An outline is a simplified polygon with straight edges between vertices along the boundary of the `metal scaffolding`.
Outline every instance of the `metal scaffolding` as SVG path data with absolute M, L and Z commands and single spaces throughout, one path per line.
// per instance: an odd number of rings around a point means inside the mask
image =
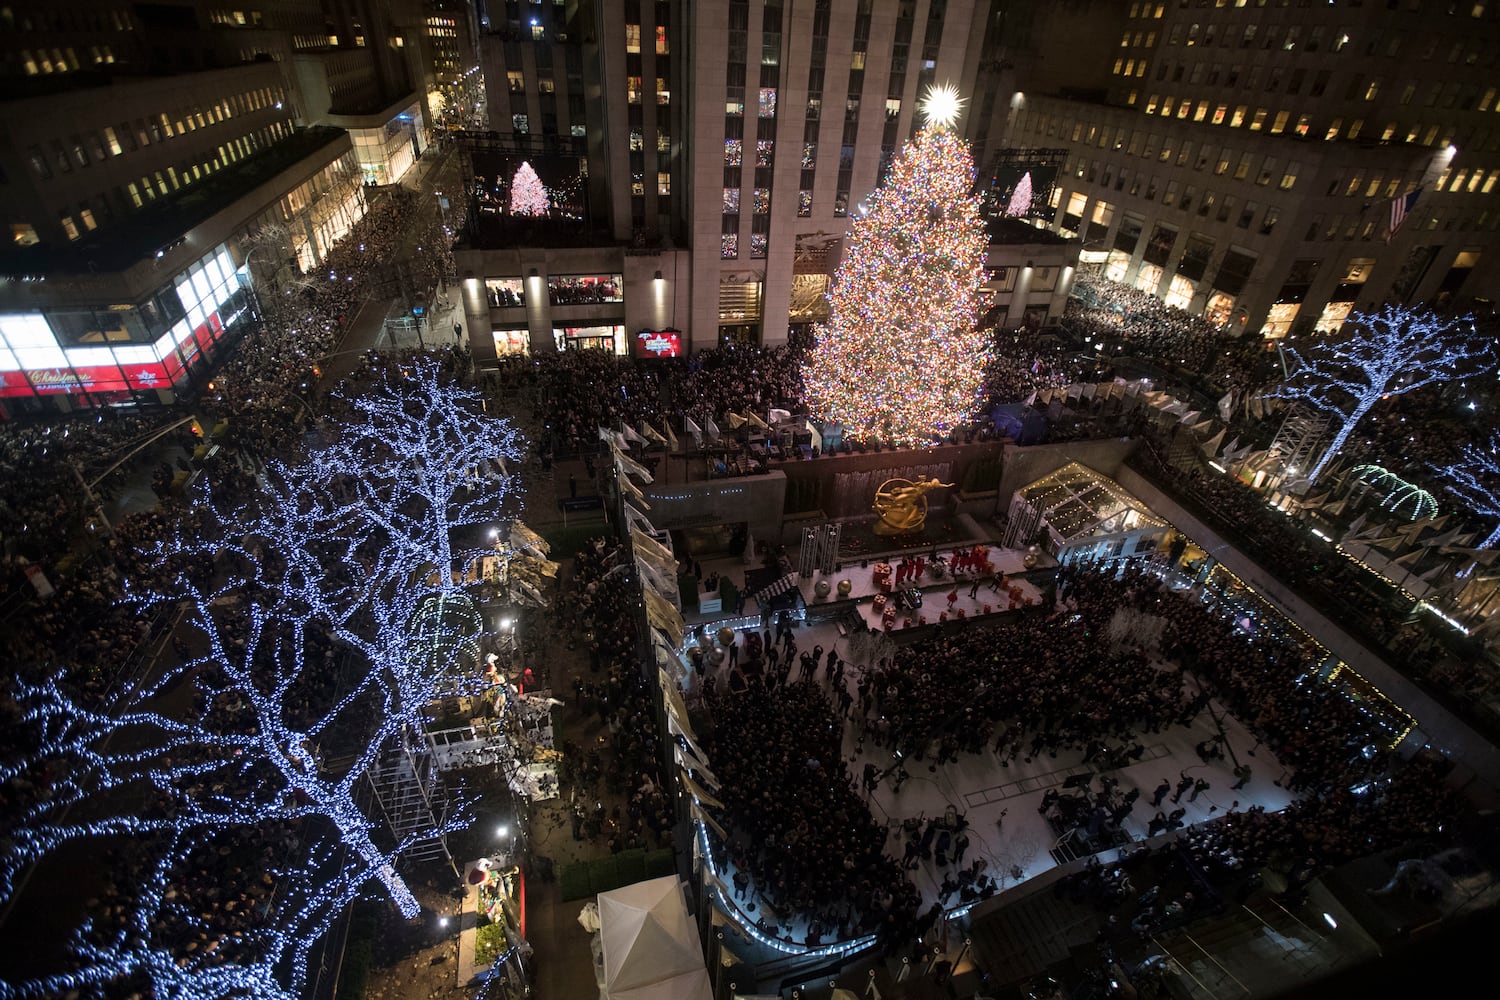
M 1291 492 L 1299 492 L 1290 485 L 1302 479 L 1317 461 L 1330 440 L 1333 427 L 1333 417 L 1299 404 L 1291 408 L 1278 431 L 1271 450 L 1281 458 L 1283 481 Z
M 420 861 L 446 858 L 450 864 L 454 864 L 443 829 L 452 803 L 428 742 L 419 735 L 404 730 L 366 773 L 377 807 L 399 844 L 416 834 L 428 834 L 411 842 L 403 853 L 403 858 Z

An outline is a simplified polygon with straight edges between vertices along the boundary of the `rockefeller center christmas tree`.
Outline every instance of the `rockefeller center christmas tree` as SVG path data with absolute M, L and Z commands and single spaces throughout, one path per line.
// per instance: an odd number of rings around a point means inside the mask
M 885 181 L 868 199 L 868 210 L 854 221 L 830 294 L 830 319 L 815 329 L 816 343 L 804 372 L 809 405 L 816 416 L 844 425 L 846 436 L 904 446 L 920 445 L 946 433 L 974 413 L 981 392 L 988 337 L 976 330 L 987 240 L 973 188 L 974 166 L 969 146 L 951 127 L 959 101 L 951 90 L 937 90 L 925 101 L 926 125 L 892 163 Z

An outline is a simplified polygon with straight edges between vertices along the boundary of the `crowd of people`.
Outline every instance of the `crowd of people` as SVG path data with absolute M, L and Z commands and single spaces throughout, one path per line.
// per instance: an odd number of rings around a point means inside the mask
M 548 282 L 549 302 L 553 305 L 567 305 L 592 304 L 622 301 L 620 286 L 615 279 L 551 278 Z
M 636 432 L 643 422 L 663 434 L 669 427 L 675 435 L 686 435 L 685 416 L 703 430 L 713 425 L 729 431 L 729 414 L 766 416 L 770 407 L 799 406 L 801 356 L 794 348 L 731 345 L 696 353 L 689 359 L 647 367 L 602 351 L 567 351 L 535 358 L 505 357 L 492 378 L 495 384 L 530 393 L 545 437 L 538 446 L 556 456 L 594 453 L 599 447 L 598 428 L 617 429 L 624 424 Z
M 919 930 L 926 915 L 905 869 L 933 857 L 944 875 L 939 904 L 966 888 L 965 901 L 988 896 L 994 883 L 962 862 L 968 842 L 961 813 L 910 831 L 903 860 L 884 853 L 885 831 L 874 823 L 840 752 L 845 728 L 853 726 L 860 750 L 877 744 L 897 763 L 885 770 L 866 764 L 863 789 L 991 751 L 1004 769 L 1046 755 L 1081 753 L 1105 772 L 1139 761 L 1141 744 L 1169 727 L 1190 724 L 1215 701 L 1246 725 L 1286 771 L 1277 780 L 1299 796 L 1281 813 L 1227 806 L 1227 815 L 1187 832 L 1175 848 L 1202 883 L 1198 897 L 1146 895 L 1135 930 L 1145 935 L 1198 915 L 1222 897 L 1255 889 L 1261 871 L 1274 863 L 1294 891 L 1328 867 L 1396 845 L 1438 841 L 1441 828 L 1460 813 L 1459 798 L 1440 781 L 1445 762 L 1434 755 L 1403 761 L 1383 749 L 1391 737 L 1338 684 L 1309 680 L 1318 654 L 1303 638 L 1241 632 L 1231 609 L 1171 591 L 1148 567 L 1131 563 L 1100 569 L 1065 565 L 1059 572 L 1055 607 L 1003 625 L 947 628 L 869 663 L 846 663 L 838 653 L 802 652 L 796 677 L 797 639 L 790 629 L 743 644 L 747 654 L 703 686 L 713 735 L 704 739 L 709 762 L 722 784 L 724 843 L 738 897 L 770 906 L 769 932 L 785 936 L 795 922 L 800 942 L 886 929 Z M 1182 827 L 1183 807 L 1211 785 L 1189 773 L 1163 781 L 1152 796 L 1120 788 L 1106 772 L 1100 789 L 1070 795 L 1112 829 L 1131 816 L 1153 834 Z M 1118 905 L 1153 889 L 1096 865 L 1069 883 L 1084 897 Z M 1225 796 L 1274 774 L 1254 774 L 1247 758 Z M 1122 633 L 1110 624 L 1120 614 L 1158 626 Z M 1057 811 L 1066 790 L 1042 800 L 1042 811 Z M 1211 738 L 1198 746 L 1205 758 L 1223 752 Z M 1086 824 L 1080 814 L 1058 824 L 1060 831 Z
M 572 702 L 585 719 L 595 714 L 607 733 L 608 755 L 576 745 L 564 746 L 560 771 L 571 797 L 572 832 L 575 840 L 603 838 L 613 853 L 633 847 L 670 845 L 674 814 L 663 790 L 660 758 L 661 740 L 652 698 L 652 688 L 637 665 L 639 624 L 634 614 L 631 587 L 622 574 L 613 571 L 624 556 L 621 544 L 596 537 L 584 545 L 574 557 L 571 588 L 556 610 L 567 634 L 580 636 L 589 656 L 590 677 L 576 679 Z M 606 811 L 600 789 L 626 801 L 623 813 L 618 805 Z
M 1208 377 L 1217 388 L 1239 391 L 1261 384 L 1270 373 L 1260 338 L 1231 336 L 1225 328 L 1168 303 L 1152 294 L 1121 283 L 1079 276 L 1065 310 L 1063 322 L 1071 334 L 1096 343 L 1105 356 L 1125 354 Z
M 1266 565 L 1274 565 L 1279 579 L 1323 605 L 1336 610 L 1339 618 L 1357 623 L 1380 643 L 1388 642 L 1412 608 L 1410 600 L 1403 601 L 1394 588 L 1334 549 L 1332 543 L 1312 535 L 1308 527 L 1273 508 L 1265 495 L 1232 476 L 1211 474 L 1196 468 L 1185 474 L 1158 459 L 1159 449 L 1147 447 L 1134 460 L 1158 478 L 1169 478 L 1178 493 L 1185 494 L 1211 513 L 1214 523 L 1231 535 L 1242 550 Z
M 909 939 L 917 927 L 920 893 L 893 859 L 884 854 L 885 830 L 873 821 L 868 806 L 855 791 L 841 747 L 842 717 L 826 691 L 809 679 L 790 683 L 762 682 L 763 672 L 745 664 L 749 684 L 714 687 L 707 699 L 714 721 L 713 735 L 705 738 L 705 749 L 722 786 L 719 792 L 727 811 L 732 839 L 726 847 L 736 872 L 747 875 L 767 911 L 755 914 L 762 932 L 792 940 L 792 928 L 805 919 L 808 927 L 795 939 L 815 945 L 827 937 L 837 941 L 876 932 L 888 946 Z M 785 645 L 788 668 L 796 652 L 794 641 Z

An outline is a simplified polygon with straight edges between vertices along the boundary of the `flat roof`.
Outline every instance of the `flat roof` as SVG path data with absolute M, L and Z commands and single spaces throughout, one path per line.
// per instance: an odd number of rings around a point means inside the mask
M 75 242 L 52 245 L 42 243 L 0 252 L 0 274 L 11 276 L 68 273 L 125 271 L 186 234 L 224 208 L 287 169 L 347 136 L 344 130 L 322 125 L 298 130 L 290 137 L 254 156 L 226 168 L 149 205 L 120 222 L 102 228 Z
M 1039 228 L 1017 218 L 1002 216 L 991 216 L 984 219 L 990 245 L 1063 245 L 1073 241 L 1069 238 L 1048 230 Z

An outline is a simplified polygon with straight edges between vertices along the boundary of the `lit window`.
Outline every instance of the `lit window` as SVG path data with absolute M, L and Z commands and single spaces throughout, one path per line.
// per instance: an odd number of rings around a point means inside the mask
M 670 195 L 670 176 L 669 172 L 663 172 L 659 171 L 657 175 L 657 179 L 658 195 L 663 196 Z
M 762 118 L 768 118 L 775 117 L 776 111 L 777 92 L 775 88 L 760 88 L 759 93 L 759 106 L 758 115 Z
M 729 233 L 721 234 L 721 259 L 735 259 L 738 255 L 738 239 L 737 234 Z
M 775 140 L 758 140 L 756 144 L 756 167 L 768 167 L 773 165 Z
M 640 53 L 640 46 L 641 26 L 638 24 L 625 24 L 625 48 L 627 53 L 636 54 Z
M 757 234 L 753 233 L 750 238 L 751 246 L 751 257 L 764 259 L 767 255 L 768 245 L 768 237 L 764 234 Z
M 726 139 L 724 144 L 725 148 L 725 165 L 733 167 L 740 166 L 742 161 L 742 144 L 740 139 Z
M 34 227 L 27 223 L 13 223 L 11 227 L 13 243 L 18 246 L 29 246 L 40 242 L 38 235 Z
M 656 80 L 656 101 L 659 106 L 664 106 L 670 104 L 670 92 L 667 82 L 665 78 L 658 77 Z
M 768 188 L 753 188 L 753 205 L 752 209 L 753 213 L 759 215 L 768 214 L 770 209 L 770 192 Z
M 656 26 L 656 33 L 655 50 L 657 55 L 666 55 L 670 52 L 668 39 L 665 26 Z
M 723 189 L 723 213 L 730 215 L 738 214 L 740 207 L 740 188 L 727 187 Z
M 67 236 L 70 241 L 75 241 L 80 238 L 80 233 L 76 224 L 70 215 L 62 214 L 60 217 L 60 222 Z
M 811 213 L 813 198 L 813 193 L 809 190 L 799 190 L 798 212 L 797 213 L 799 217 L 809 217 Z

